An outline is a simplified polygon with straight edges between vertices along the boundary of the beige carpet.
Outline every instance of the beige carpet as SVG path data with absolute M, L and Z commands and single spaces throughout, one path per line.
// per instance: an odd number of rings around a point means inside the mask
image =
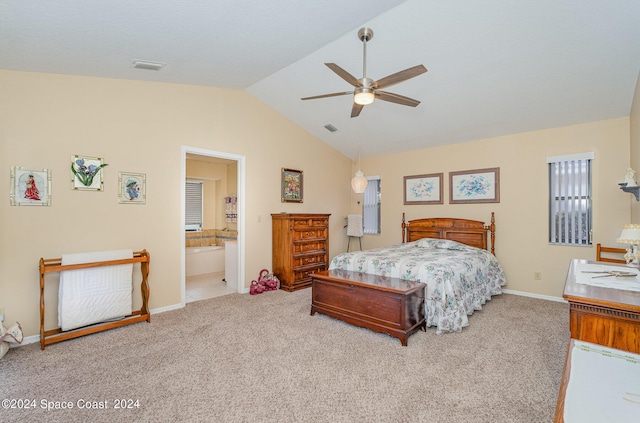
M 552 422 L 568 339 L 568 308 L 566 304 L 504 294 L 496 297 L 470 318 L 470 326 L 458 333 L 436 336 L 433 328 L 411 335 L 406 348 L 396 339 L 319 315 L 309 316 L 311 290 L 292 293 L 276 291 L 254 296 L 235 294 L 190 304 L 184 309 L 153 315 L 150 325 L 145 322 L 48 346 L 43 352 L 36 343 L 12 350 L 0 362 L 0 399 L 29 400 L 30 409 L 0 409 L 0 422 L 111 422 L 116 421 L 161 422 L 193 421 L 218 422 Z M 72 410 L 45 410 L 49 402 L 70 402 Z M 107 409 L 79 409 L 83 401 L 106 402 Z M 114 409 L 116 399 L 137 401 L 132 409 Z

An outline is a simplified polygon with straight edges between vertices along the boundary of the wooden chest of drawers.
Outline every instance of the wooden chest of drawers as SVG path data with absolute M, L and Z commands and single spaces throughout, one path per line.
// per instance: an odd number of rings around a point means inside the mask
M 282 290 L 293 291 L 311 286 L 311 275 L 328 267 L 329 239 L 329 214 L 293 214 L 281 213 L 272 215 L 272 263 L 273 271 L 280 280 Z

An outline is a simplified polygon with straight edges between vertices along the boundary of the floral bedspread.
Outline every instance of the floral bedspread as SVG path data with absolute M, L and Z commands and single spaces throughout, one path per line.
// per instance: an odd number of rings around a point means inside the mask
M 463 327 L 468 326 L 468 315 L 481 308 L 491 296 L 503 293 L 501 287 L 507 283 L 502 267 L 498 261 L 490 252 L 453 241 L 427 238 L 416 241 L 382 248 L 340 254 L 331 261 L 329 269 L 338 269 L 418 281 L 427 284 L 425 296 L 425 314 L 427 326 L 436 326 L 436 333 L 451 332 L 461 332 Z

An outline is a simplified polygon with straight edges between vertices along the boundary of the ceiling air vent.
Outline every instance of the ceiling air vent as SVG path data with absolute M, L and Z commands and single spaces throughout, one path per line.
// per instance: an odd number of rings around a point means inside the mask
M 137 69 L 141 69 L 148 70 L 158 71 L 167 64 L 165 63 L 156 62 L 144 61 L 137 60 L 133 62 L 133 67 Z
M 338 129 L 334 126 L 331 124 L 327 124 L 324 126 L 328 131 L 332 132 L 336 132 Z

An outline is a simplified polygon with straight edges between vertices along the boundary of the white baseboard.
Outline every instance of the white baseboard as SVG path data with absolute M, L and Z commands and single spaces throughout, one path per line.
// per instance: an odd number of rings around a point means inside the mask
M 24 337 L 22 343 L 20 344 L 11 344 L 10 346 L 11 348 L 15 348 L 29 344 L 33 343 L 40 342 L 40 336 L 39 334 L 37 335 L 30 336 L 28 337 Z
M 168 311 L 184 308 L 186 304 L 182 303 L 178 303 L 176 304 L 159 308 L 153 309 L 150 312 L 152 315 Z
M 21 344 L 10 344 L 10 348 L 14 348 L 38 342 L 40 342 L 40 334 L 31 336 L 24 337 Z M 164 307 L 153 309 L 150 312 L 152 315 L 164 312 L 178 309 L 182 308 L 186 305 L 180 303 Z
M 562 298 L 553 296 L 548 296 L 539 294 L 535 294 L 526 292 L 511 290 L 507 289 L 503 289 L 502 292 L 508 294 L 518 295 L 528 297 L 547 300 L 551 301 L 567 303 L 567 301 Z

